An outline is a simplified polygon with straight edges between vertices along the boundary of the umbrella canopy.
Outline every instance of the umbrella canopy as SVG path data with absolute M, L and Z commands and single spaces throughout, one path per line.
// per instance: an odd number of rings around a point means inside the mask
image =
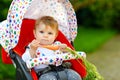
M 75 13 L 73 8 L 70 2 L 68 1 L 70 0 L 13 0 L 10 7 L 8 12 L 7 19 L 4 21 L 0 23 L 0 43 L 4 49 L 8 52 L 9 52 L 9 50 L 13 48 L 17 45 L 19 38 L 20 32 L 22 21 L 25 18 L 32 19 L 36 19 L 42 16 L 51 16 L 58 21 L 60 31 L 62 31 L 65 36 L 66 36 L 69 41 L 74 41 L 75 38 L 77 34 L 77 22 Z

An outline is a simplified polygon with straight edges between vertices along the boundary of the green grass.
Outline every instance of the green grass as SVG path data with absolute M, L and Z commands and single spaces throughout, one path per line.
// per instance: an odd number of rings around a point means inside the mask
M 111 38 L 116 34 L 116 31 L 112 30 L 97 29 L 87 28 L 80 27 L 79 29 L 78 27 L 78 34 L 74 42 L 74 46 L 77 51 L 83 51 L 87 53 L 90 53 L 97 50 L 98 48 Z

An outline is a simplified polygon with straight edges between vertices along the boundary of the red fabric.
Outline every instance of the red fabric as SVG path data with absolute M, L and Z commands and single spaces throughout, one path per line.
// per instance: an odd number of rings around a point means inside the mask
M 36 20 L 24 19 L 21 26 L 22 26 L 20 32 L 21 30 L 19 40 L 17 45 L 14 49 L 15 52 L 16 50 L 17 54 L 18 52 L 20 56 L 24 53 L 25 49 L 25 48 L 34 38 L 33 32 L 35 21 Z
M 17 54 L 21 56 L 24 52 L 25 50 L 25 46 L 27 46 L 29 42 L 31 42 L 34 38 L 33 34 L 33 30 L 35 22 L 35 20 L 25 19 L 24 19 L 22 23 L 21 32 L 20 33 L 19 40 L 17 45 L 14 49 L 14 50 Z M 79 60 L 73 59 L 75 60 L 69 60 L 72 64 L 72 69 L 73 69 L 79 73 L 82 77 L 85 77 L 86 73 L 86 69 L 81 60 L 77 61 Z M 55 39 L 57 40 L 68 45 L 70 48 L 75 49 L 73 47 L 62 33 L 59 31 L 58 37 Z M 4 63 L 8 63 L 12 61 L 7 57 L 6 58 L 7 53 L 2 49 L 2 59 Z M 32 71 L 33 79 L 35 76 L 35 79 L 33 80 L 37 80 L 35 74 L 35 73 L 36 72 Z
M 8 64 L 12 64 L 12 62 L 10 58 L 4 49 L 3 47 L 1 51 L 2 55 L 2 59 L 3 63 Z
M 33 78 L 33 80 L 38 80 L 38 78 L 34 69 L 32 69 L 31 72 L 31 74 Z

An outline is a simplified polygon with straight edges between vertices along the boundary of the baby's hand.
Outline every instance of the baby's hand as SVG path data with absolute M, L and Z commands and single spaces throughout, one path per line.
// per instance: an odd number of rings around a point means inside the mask
M 59 44 L 58 47 L 59 45 L 59 50 L 63 52 L 67 52 L 66 47 L 67 49 L 67 45 L 65 44 Z
M 38 41 L 34 39 L 30 44 L 30 54 L 32 58 L 36 57 L 36 51 L 39 46 L 40 46 L 39 41 Z
M 30 48 L 35 50 L 40 46 L 39 41 L 38 41 L 34 39 L 30 44 Z

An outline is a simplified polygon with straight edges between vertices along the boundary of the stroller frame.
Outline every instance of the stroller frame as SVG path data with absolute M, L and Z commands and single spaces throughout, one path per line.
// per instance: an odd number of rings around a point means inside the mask
M 15 63 L 16 71 L 16 80 L 33 80 L 33 78 L 31 76 L 30 71 L 27 67 L 25 62 L 23 61 L 19 55 L 16 54 L 18 53 L 15 53 L 12 49 L 9 51 L 10 55 L 11 60 L 12 59 L 14 65 Z

